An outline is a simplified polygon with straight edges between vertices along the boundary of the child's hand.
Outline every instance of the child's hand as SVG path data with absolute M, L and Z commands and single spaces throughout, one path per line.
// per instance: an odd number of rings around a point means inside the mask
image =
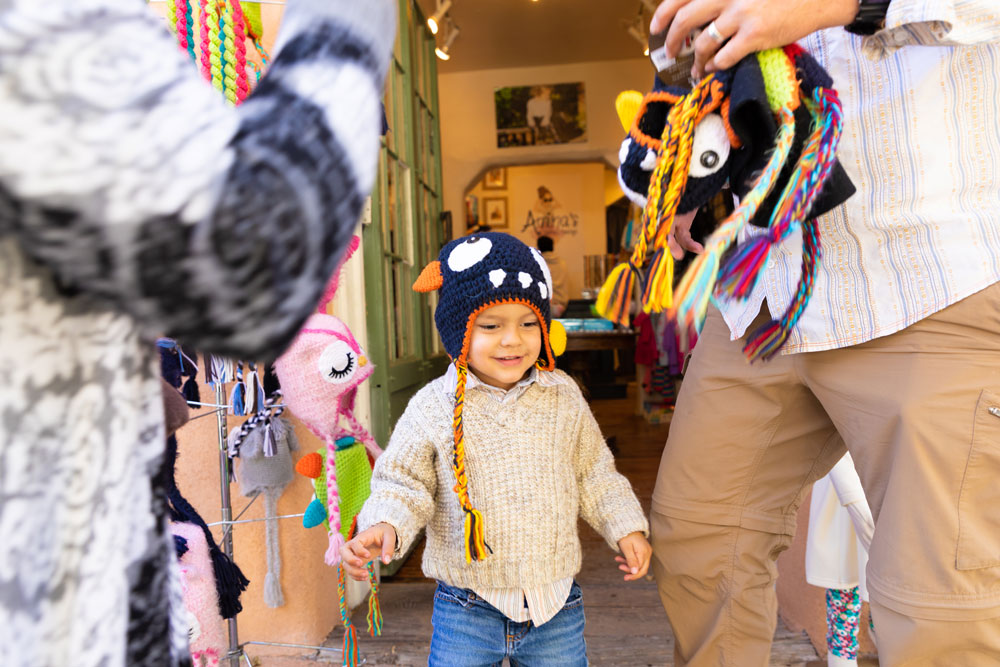
M 359 581 L 366 581 L 368 577 L 366 566 L 371 561 L 381 552 L 382 563 L 389 563 L 395 550 L 396 542 L 396 533 L 393 527 L 387 523 L 379 523 L 359 533 L 351 540 L 342 546 L 340 551 L 342 562 L 348 575 Z M 377 547 L 373 551 L 368 547 Z
M 646 575 L 652 552 L 651 546 L 642 533 L 634 532 L 619 540 L 618 545 L 623 555 L 616 556 L 615 560 L 619 563 L 619 569 L 626 573 L 624 580 L 629 581 L 640 579 Z

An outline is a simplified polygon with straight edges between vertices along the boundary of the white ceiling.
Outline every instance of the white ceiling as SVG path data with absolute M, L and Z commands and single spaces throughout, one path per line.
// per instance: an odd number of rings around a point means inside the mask
M 460 31 L 450 50 L 450 61 L 438 61 L 439 72 L 446 73 L 472 70 L 549 65 L 642 57 L 642 46 L 622 26 L 623 21 L 634 20 L 641 4 L 640 0 L 454 0 L 449 13 Z M 416 0 L 427 17 L 434 13 L 436 0 Z M 443 45 L 443 30 L 438 33 L 439 46 Z M 647 26 L 649 17 L 647 12 L 644 16 Z

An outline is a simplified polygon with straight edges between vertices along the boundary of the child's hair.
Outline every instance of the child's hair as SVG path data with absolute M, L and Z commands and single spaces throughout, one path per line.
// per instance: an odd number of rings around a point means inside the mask
M 484 559 L 489 548 L 483 537 L 482 516 L 472 505 L 468 492 L 465 467 L 463 417 L 469 345 L 476 317 L 489 307 L 507 303 L 519 303 L 531 309 L 537 317 L 541 328 L 542 348 L 535 366 L 544 370 L 555 369 L 555 357 L 550 340 L 550 301 L 552 282 L 548 267 L 540 252 L 508 234 L 489 232 L 456 239 L 444 246 L 437 259 L 426 266 L 412 288 L 419 292 L 439 291 L 439 299 L 435 314 L 435 321 L 446 350 L 455 365 L 458 379 L 455 391 L 454 418 L 454 448 L 453 469 L 456 479 L 455 489 L 465 514 L 465 553 L 467 562 Z

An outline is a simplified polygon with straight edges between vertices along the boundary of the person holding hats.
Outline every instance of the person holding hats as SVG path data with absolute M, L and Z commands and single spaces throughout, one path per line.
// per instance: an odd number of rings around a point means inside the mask
M 576 384 L 555 367 L 555 349 L 564 345 L 564 331 L 550 320 L 551 276 L 541 252 L 504 233 L 483 233 L 454 240 L 426 267 L 413 287 L 419 292 L 440 291 L 434 320 L 452 362 L 447 373 L 421 389 L 411 400 L 374 468 L 370 497 L 358 517 L 359 534 L 341 549 L 346 572 L 358 580 L 366 577 L 365 565 L 378 556 L 386 563 L 406 552 L 423 527 L 428 535 L 422 563 L 424 574 L 437 580 L 429 665 L 499 664 L 506 657 L 519 664 L 587 665 L 581 592 L 573 578 L 582 565 L 576 518 L 580 515 L 621 554 L 615 558 L 629 582 L 645 576 L 651 556 L 646 517 L 627 480 L 617 472 L 596 421 Z

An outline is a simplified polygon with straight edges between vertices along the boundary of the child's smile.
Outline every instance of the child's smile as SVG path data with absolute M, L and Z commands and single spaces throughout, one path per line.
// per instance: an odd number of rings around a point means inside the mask
M 541 328 L 535 311 L 523 304 L 507 303 L 490 307 L 479 314 L 474 323 L 469 348 L 468 365 L 482 382 L 504 389 L 510 389 L 520 381 L 536 362 L 541 351 Z

